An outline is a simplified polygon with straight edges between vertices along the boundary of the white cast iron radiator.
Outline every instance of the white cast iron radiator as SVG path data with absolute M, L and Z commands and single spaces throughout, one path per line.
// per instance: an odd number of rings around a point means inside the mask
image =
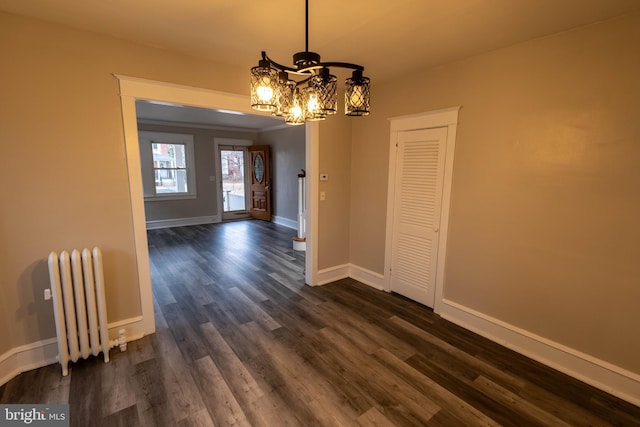
M 61 251 L 60 256 L 55 252 L 51 252 L 48 261 L 58 344 L 58 360 L 62 367 L 63 376 L 68 375 L 68 364 L 70 360 L 76 362 L 80 357 L 86 358 L 90 355 L 96 356 L 102 351 L 105 363 L 109 362 L 109 349 L 119 344 L 121 352 L 126 350 L 126 339 L 123 328 L 119 332 L 120 338 L 110 341 L 108 336 L 102 255 L 98 246 L 91 251 L 85 248 L 81 253 L 77 250 L 73 250 L 70 255 L 67 251 Z

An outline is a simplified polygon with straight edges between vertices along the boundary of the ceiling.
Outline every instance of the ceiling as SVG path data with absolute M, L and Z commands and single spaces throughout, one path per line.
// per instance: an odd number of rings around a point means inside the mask
M 309 0 L 309 50 L 320 53 L 324 61 L 349 62 L 363 65 L 373 85 L 423 67 L 431 67 L 602 20 L 640 9 L 640 1 L 633 0 Z M 304 0 L 109 0 L 0 0 L 0 10 L 54 22 L 151 46 L 183 53 L 249 69 L 256 64 L 263 49 L 274 61 L 291 66 L 293 53 L 304 50 Z M 337 72 L 340 79 L 349 75 Z
M 160 103 L 153 101 L 147 101 L 137 100 L 136 105 L 136 113 L 139 122 L 151 124 L 160 124 L 167 121 L 190 127 L 203 127 L 219 129 L 227 129 L 259 132 L 279 128 L 286 126 L 282 118 L 263 115 L 255 115 L 229 111 Z

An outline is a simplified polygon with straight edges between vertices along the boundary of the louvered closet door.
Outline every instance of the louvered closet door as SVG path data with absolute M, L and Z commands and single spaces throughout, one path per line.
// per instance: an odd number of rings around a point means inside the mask
M 444 154 L 447 132 L 445 128 L 399 132 L 396 165 L 391 274 L 391 290 L 433 308 L 435 292 L 435 277 L 438 253 L 438 236 L 440 220 L 444 166 Z

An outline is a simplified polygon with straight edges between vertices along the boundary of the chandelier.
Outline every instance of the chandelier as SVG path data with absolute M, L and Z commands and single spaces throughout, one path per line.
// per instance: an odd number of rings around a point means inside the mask
M 337 62 L 321 62 L 320 55 L 308 50 L 308 0 L 305 0 L 305 51 L 293 54 L 293 67 L 284 66 L 271 60 L 263 50 L 257 67 L 251 68 L 251 108 L 261 111 L 270 112 L 275 116 L 283 117 L 286 124 L 297 125 L 310 121 L 324 120 L 327 116 L 337 113 L 337 77 L 331 74 L 330 67 L 353 69 L 352 76 L 346 79 L 345 85 L 344 110 L 347 116 L 359 116 L 368 115 L 370 111 L 370 79 L 363 76 L 364 67 L 356 64 Z

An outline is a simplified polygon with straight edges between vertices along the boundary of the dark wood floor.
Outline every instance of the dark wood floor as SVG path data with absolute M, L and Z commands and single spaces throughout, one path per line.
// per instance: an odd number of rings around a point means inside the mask
M 304 255 L 291 250 L 292 230 L 262 221 L 243 222 L 148 231 L 156 312 L 157 334 L 129 344 L 127 352 L 112 351 L 109 365 L 95 357 L 72 365 L 70 377 L 62 378 L 58 364 L 24 373 L 0 388 L 0 403 L 70 403 L 72 425 L 155 426 L 215 425 L 220 426 L 464 426 L 487 425 L 524 426 L 640 426 L 640 409 L 541 365 L 439 318 L 431 310 L 397 295 L 380 292 L 349 279 L 314 289 L 303 284 Z

